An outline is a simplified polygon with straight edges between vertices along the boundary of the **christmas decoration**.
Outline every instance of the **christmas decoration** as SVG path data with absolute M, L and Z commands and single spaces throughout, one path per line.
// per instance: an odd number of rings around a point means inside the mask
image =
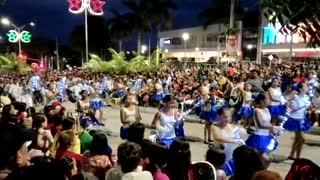
M 22 31 L 20 35 L 21 37 L 21 41 L 25 43 L 30 43 L 31 41 L 31 39 L 32 35 L 27 31 Z
M 68 0 L 69 6 L 69 11 L 72 13 L 78 14 L 83 12 L 86 10 L 87 10 L 93 15 L 94 15 L 98 16 L 103 15 L 103 7 L 105 4 L 105 2 L 101 0 Z
M 20 34 L 18 31 L 14 30 L 10 30 L 7 34 L 8 38 L 8 41 L 12 43 L 15 43 L 19 41 L 20 40 L 24 43 L 30 43 L 31 41 L 31 39 L 32 35 L 27 31 L 22 31 Z
M 11 30 L 7 33 L 8 39 L 8 41 L 12 43 L 14 43 L 18 42 L 19 38 L 19 33 L 15 30 Z

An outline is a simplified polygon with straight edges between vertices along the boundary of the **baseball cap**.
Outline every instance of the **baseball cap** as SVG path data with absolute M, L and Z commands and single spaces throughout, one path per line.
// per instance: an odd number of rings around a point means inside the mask
M 34 138 L 36 134 L 32 129 L 30 130 L 26 130 L 19 126 L 14 125 L 14 124 L 7 123 L 5 124 L 1 124 L 0 127 L 0 142 L 1 146 L 0 151 L 0 169 L 5 168 L 12 159 L 16 154 L 17 152 L 22 146 L 25 143 L 29 146 Z

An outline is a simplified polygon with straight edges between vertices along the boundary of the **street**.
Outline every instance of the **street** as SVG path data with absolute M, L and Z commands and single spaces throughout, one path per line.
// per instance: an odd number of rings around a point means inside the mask
M 191 123 L 187 122 L 184 127 L 185 131 L 187 137 L 195 141 L 190 142 L 192 155 L 192 161 L 200 161 L 204 160 L 206 151 L 209 146 L 202 143 L 203 133 L 203 129 L 204 125 L 199 123 Z M 112 136 L 108 140 L 114 151 L 116 151 L 117 147 L 122 141 L 119 136 L 120 126 L 121 128 L 119 108 L 114 106 L 104 108 L 104 116 L 107 121 L 104 121 L 105 125 L 113 131 Z M 319 148 L 320 144 L 319 137 L 320 136 L 316 135 L 307 134 L 307 144 L 313 144 L 313 146 L 305 145 L 302 153 L 302 157 L 310 159 L 317 164 L 320 164 Z M 293 133 L 285 132 L 279 139 L 279 148 L 272 154 L 284 156 L 288 156 L 291 148 Z M 277 164 L 273 163 L 269 169 L 280 173 L 284 177 L 285 177 L 291 166 L 292 161 L 287 161 Z M 140 109 L 142 118 L 144 124 L 151 124 L 153 117 L 157 110 L 153 108 L 145 108 L 141 107 Z M 68 102 L 64 104 L 66 108 L 67 106 L 67 111 L 72 111 L 75 105 Z M 147 137 L 151 130 L 146 128 L 145 137 Z

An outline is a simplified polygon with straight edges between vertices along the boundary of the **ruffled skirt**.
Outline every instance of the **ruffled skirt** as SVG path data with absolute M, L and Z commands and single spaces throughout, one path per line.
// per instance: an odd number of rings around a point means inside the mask
M 242 106 L 238 112 L 238 113 L 242 118 L 247 119 L 252 118 L 254 113 L 254 108 L 251 106 Z
M 246 141 L 246 145 L 257 150 L 261 152 L 269 153 L 275 150 L 278 146 L 278 142 L 274 136 L 270 135 L 263 135 L 251 134 L 247 140 Z
M 285 107 L 282 105 L 271 105 L 269 106 L 268 107 L 268 108 L 271 114 L 271 116 L 277 118 L 275 117 L 283 116 L 285 113 Z
M 288 117 L 288 120 L 284 123 L 283 128 L 289 131 L 294 132 L 306 132 L 310 130 L 311 128 L 311 123 L 307 118 L 303 119 L 299 119 Z

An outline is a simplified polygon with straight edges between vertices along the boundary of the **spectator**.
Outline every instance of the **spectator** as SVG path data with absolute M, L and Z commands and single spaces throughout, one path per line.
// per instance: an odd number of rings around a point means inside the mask
M 33 138 L 33 134 L 31 132 L 23 130 L 21 127 L 18 127 L 12 124 L 1 124 L 0 129 L 0 142 L 1 146 L 0 151 L 0 180 L 2 180 L 6 178 L 11 172 L 19 168 L 29 165 L 28 146 Z
M 86 129 L 90 126 L 87 122 L 88 122 L 88 121 L 84 119 L 80 121 L 79 137 L 81 145 L 81 153 L 83 153 L 87 150 L 89 145 L 90 145 L 93 138 Z
M 161 143 L 163 144 L 157 143 L 152 145 L 151 150 L 152 152 L 150 158 L 149 170 L 153 175 L 154 180 L 169 180 L 169 178 L 165 172 L 163 171 L 166 169 L 164 169 L 167 163 L 168 159 L 168 153 L 169 151 L 166 145 L 167 144 Z
M 128 136 L 127 140 L 131 142 L 137 143 L 137 144 L 141 145 L 142 142 L 144 138 L 145 127 L 144 124 L 136 122 L 137 123 L 132 124 L 129 128 L 128 131 Z
M 186 140 L 182 139 L 178 139 L 174 141 L 173 142 L 169 148 L 168 161 L 166 170 L 170 179 L 171 180 L 188 180 L 188 170 L 191 164 L 191 157 L 190 146 L 188 142 Z
M 226 180 L 227 178 L 227 177 L 224 171 L 221 169 L 224 164 L 226 160 L 226 155 L 224 151 L 224 146 L 222 145 L 215 145 L 217 146 L 209 147 L 209 148 L 206 154 L 206 161 L 207 161 L 212 164 L 215 168 L 217 173 L 217 180 Z
M 261 171 L 266 169 L 263 164 L 263 163 L 258 154 L 255 150 L 249 147 L 245 146 L 240 146 L 234 150 L 233 155 L 235 167 L 235 173 L 231 180 L 251 180 L 255 172 Z
M 146 171 L 142 171 L 141 165 L 139 168 L 139 164 L 141 160 L 142 156 L 141 146 L 135 143 L 130 142 L 126 142 L 119 145 L 117 153 L 118 157 L 118 163 L 120 167 L 109 170 L 106 175 L 106 180 L 153 180 L 151 173 Z
M 252 178 L 252 180 L 282 180 L 282 178 L 279 173 L 273 172 L 274 171 L 262 170 L 264 171 L 259 171 L 254 174 Z
M 111 155 L 112 151 L 108 144 L 108 142 L 107 135 L 103 132 L 99 132 L 94 135 L 92 142 L 88 148 L 88 151 L 85 152 L 82 157 L 81 164 L 82 171 L 86 172 L 92 175 L 93 175 L 99 179 L 104 180 L 106 171 L 107 170 L 113 166 L 111 160 L 112 162 Z
M 57 149 L 57 151 L 55 157 L 56 159 L 60 159 L 65 156 L 72 158 L 74 158 L 77 162 L 79 165 L 82 157 L 81 156 L 81 155 L 74 152 L 73 151 L 73 146 L 75 146 L 75 134 L 71 131 L 63 131 L 59 136 L 59 140 L 58 138 L 59 145 Z

